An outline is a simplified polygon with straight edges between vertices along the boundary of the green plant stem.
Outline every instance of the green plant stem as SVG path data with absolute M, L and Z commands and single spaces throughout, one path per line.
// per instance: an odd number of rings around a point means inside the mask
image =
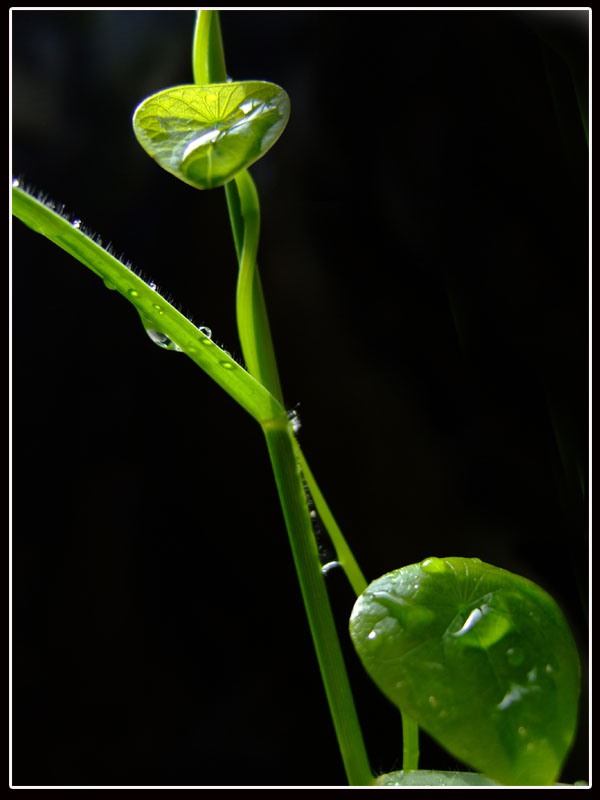
M 402 722 L 403 754 L 403 771 L 418 770 L 419 758 L 419 730 L 416 722 L 405 714 L 401 712 Z
M 193 43 L 192 62 L 194 81 L 197 85 L 225 82 L 227 79 L 219 16 L 218 12 L 204 10 L 197 12 Z
M 304 602 L 331 714 L 347 776 L 350 785 L 371 785 L 372 776 L 322 572 L 297 456 L 294 435 L 286 415 L 262 426 L 265 435 Z M 248 370 L 260 382 L 283 404 L 282 394 L 262 289 L 256 263 L 260 224 L 260 207 L 255 186 L 248 172 L 244 170 L 235 177 L 235 189 L 231 183 L 225 187 L 235 246 L 240 266 L 236 299 L 236 309 L 240 342 Z M 195 83 L 206 84 L 222 80 L 226 73 L 220 29 L 213 21 L 219 12 L 200 11 L 197 18 L 193 60 Z M 204 48 L 205 55 L 195 53 L 197 48 Z
M 239 266 L 239 274 L 236 296 L 236 313 L 241 346 L 248 371 L 283 405 L 283 398 L 265 302 L 256 261 L 260 227 L 260 208 L 257 190 L 249 172 L 243 170 L 225 187 L 230 220 Z M 337 558 L 358 597 L 366 587 L 367 583 L 331 512 L 297 443 L 292 438 L 297 458 L 321 519 L 332 540 Z M 212 74 L 208 55 L 205 68 L 195 69 L 195 76 L 209 82 L 216 75 L 226 74 L 220 29 L 214 25 L 212 37 L 205 41 L 205 31 L 210 29 L 210 20 L 201 22 L 202 12 L 198 15 L 197 34 L 204 48 L 220 55 L 223 67 L 215 66 Z M 403 764 L 405 769 L 418 769 L 418 727 L 402 713 L 403 739 Z M 334 705 L 335 695 L 327 691 L 332 715 L 339 735 L 338 726 L 335 721 L 339 714 Z M 320 651 L 320 629 L 310 624 L 318 655 Z M 329 600 L 326 592 L 318 558 L 315 563 L 323 589 L 323 597 L 329 609 Z M 319 662 L 324 683 L 328 683 L 327 663 L 319 655 Z M 291 543 L 297 535 L 290 526 L 294 518 L 285 516 Z M 355 712 L 352 717 L 362 742 L 358 720 Z M 341 651 L 337 669 L 341 667 L 346 675 Z M 278 483 L 281 503 L 284 507 L 285 498 Z M 310 524 L 308 510 L 304 502 L 304 515 Z M 307 596 L 303 587 L 303 595 L 308 614 Z M 219 40 L 219 44 L 211 44 L 213 37 Z M 347 694 L 353 703 L 349 684 Z M 340 748 L 344 756 L 341 739 Z M 333 633 L 337 639 L 334 626 Z
M 239 274 L 236 293 L 236 309 L 238 329 L 242 350 L 248 371 L 271 392 L 283 406 L 283 397 L 262 287 L 256 260 L 259 239 L 260 223 L 260 208 L 257 190 L 249 173 L 244 170 L 235 177 L 235 185 L 239 202 L 239 212 L 243 221 L 243 234 L 241 248 L 236 244 L 239 262 Z M 230 216 L 233 210 L 232 229 L 235 237 L 235 230 L 240 226 L 237 222 L 237 205 L 232 206 L 233 192 L 231 188 L 227 194 Z
M 289 422 L 287 418 L 278 423 L 263 426 L 278 491 L 310 628 L 337 737 L 349 784 L 355 786 L 369 786 L 373 780 L 348 679 L 325 584 L 313 531 Z
M 346 542 L 341 531 L 320 490 L 298 443 L 296 441 L 296 449 L 300 467 L 318 514 L 325 528 L 328 532 L 335 550 L 337 559 L 342 567 L 356 595 L 359 596 L 366 588 L 368 584 L 352 552 Z

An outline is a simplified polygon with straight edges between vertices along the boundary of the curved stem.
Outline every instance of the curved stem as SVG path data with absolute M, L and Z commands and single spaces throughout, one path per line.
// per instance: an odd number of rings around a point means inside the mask
M 219 14 L 211 10 L 197 11 L 192 54 L 192 60 L 194 83 L 201 85 L 224 82 L 227 80 L 220 27 Z
M 343 569 L 356 595 L 360 595 L 368 585 L 361 570 L 320 490 L 298 443 L 296 441 L 296 450 L 301 470 L 320 518 L 330 537 L 336 553 L 336 557 Z
M 285 415 L 278 415 L 271 422 L 261 424 L 264 431 L 309 623 L 333 722 L 349 783 L 353 785 L 371 785 L 372 776 L 322 572 L 297 456 L 291 424 Z M 256 264 L 260 222 L 260 211 L 257 192 L 250 175 L 244 170 L 235 179 L 235 192 L 230 186 L 226 188 L 234 239 L 240 265 L 236 302 L 239 335 L 243 353 L 250 373 L 266 387 L 271 387 L 271 394 L 279 401 L 282 396 L 263 295 Z M 197 20 L 193 59 L 195 82 L 209 83 L 226 73 L 220 31 L 211 12 L 199 11 Z M 220 68 L 211 62 L 211 52 L 220 60 Z
M 271 392 L 271 394 L 283 405 L 283 398 L 264 298 L 256 261 L 260 227 L 260 209 L 258 195 L 254 182 L 247 171 L 243 170 L 234 178 L 239 200 L 239 211 L 243 220 L 243 234 L 241 250 L 239 254 L 239 271 L 236 294 L 236 309 L 238 329 L 242 350 L 248 371 Z

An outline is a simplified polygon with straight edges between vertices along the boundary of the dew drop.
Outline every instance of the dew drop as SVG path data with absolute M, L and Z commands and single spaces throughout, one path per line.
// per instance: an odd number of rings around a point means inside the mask
M 19 179 L 15 178 L 12 181 L 12 186 L 13 188 L 17 188 L 20 186 L 20 182 Z
M 209 339 L 212 337 L 212 331 L 209 327 L 202 325 L 197 329 Z
M 301 428 L 301 422 L 299 418 L 298 414 L 296 410 L 290 410 L 288 413 L 288 418 L 292 426 L 293 433 L 298 433 Z
M 154 322 L 140 312 L 140 318 L 148 336 L 154 344 L 164 349 L 171 350 L 177 352 L 183 352 L 181 348 L 176 344 L 165 334 L 161 331 L 156 329 Z
M 446 571 L 446 566 L 445 562 L 441 559 L 436 557 L 430 557 L 421 562 L 420 566 L 423 571 L 430 574 L 438 573 L 442 573 Z
M 157 304 L 153 304 L 153 308 L 157 310 L 160 315 L 163 315 L 164 313 L 161 306 Z
M 233 369 L 233 364 L 229 361 L 224 361 L 224 360 L 220 362 L 221 366 L 226 369 Z
M 342 565 L 337 561 L 332 561 L 323 565 L 321 569 L 322 574 L 325 575 L 331 570 Z
M 111 282 L 107 280 L 104 280 L 104 284 L 107 289 L 111 290 L 115 290 L 116 288 L 116 286 Z
M 213 145 L 222 133 L 219 129 L 213 129 L 203 134 L 188 144 L 181 158 L 182 162 L 186 161 L 190 155 L 198 149 L 206 146 L 207 145 Z
M 374 630 L 372 630 L 368 635 L 367 639 L 368 638 L 370 640 L 375 640 L 377 637 L 377 632 Z
M 148 285 L 151 290 L 156 291 L 157 286 L 155 282 L 154 281 L 150 281 Z
M 178 352 L 183 352 L 171 339 L 161 332 L 151 328 L 146 328 L 146 331 L 150 339 L 156 344 L 162 348 Z
M 434 708 L 436 708 L 438 704 L 437 699 L 434 697 L 436 696 L 429 696 L 428 701 L 430 705 Z
M 470 631 L 482 618 L 484 613 L 481 608 L 475 608 L 470 614 L 462 626 L 458 631 L 452 633 L 451 635 L 457 637 L 462 636 Z
M 81 229 L 82 225 L 82 220 L 77 218 L 78 219 L 73 220 L 72 225 L 73 227 L 77 229 Z
M 131 289 L 130 289 L 128 293 L 131 297 L 137 297 L 139 296 L 139 292 L 137 290 Z

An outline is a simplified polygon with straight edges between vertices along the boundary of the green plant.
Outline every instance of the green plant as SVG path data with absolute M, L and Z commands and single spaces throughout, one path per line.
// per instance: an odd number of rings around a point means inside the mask
M 238 291 L 238 321 L 245 360 L 254 379 L 205 335 L 179 314 L 145 282 L 131 274 L 66 221 L 50 213 L 35 200 L 15 188 L 14 213 L 96 270 L 110 287 L 114 287 L 134 303 L 142 315 L 146 329 L 154 332 L 152 339 L 163 346 L 175 343 L 248 410 L 261 425 L 267 438 L 294 547 L 298 548 L 299 569 L 306 600 L 312 610 L 317 647 L 330 637 L 318 626 L 332 624 L 319 618 L 320 611 L 327 606 L 303 488 L 295 472 L 295 458 L 301 458 L 282 402 L 270 349 L 260 288 L 255 268 L 256 229 L 252 229 L 252 218 L 257 216 L 254 189 L 243 172 L 235 179 L 241 202 L 240 211 L 236 209 L 236 198 L 230 190 L 230 205 L 241 263 Z M 365 782 L 364 758 L 361 766 L 360 743 L 353 718 L 348 726 L 343 716 L 352 705 L 345 686 L 341 686 L 342 696 L 334 696 L 339 687 L 330 685 L 330 696 L 348 766 L 349 779 L 354 783 Z M 314 482 L 303 462 L 303 472 L 319 513 L 336 546 L 338 559 L 346 568 L 355 590 L 362 590 L 364 582 L 356 565 L 328 514 Z M 326 681 L 341 670 L 338 654 L 323 651 L 322 667 Z M 510 630 L 512 623 L 503 622 L 487 643 L 479 643 L 479 651 L 494 644 Z M 415 768 L 415 753 L 409 749 L 406 755 L 407 768 Z M 480 567 L 472 566 L 473 578 L 478 582 L 484 577 Z M 459 612 L 472 620 L 473 609 L 460 608 Z M 399 604 L 390 591 L 388 599 L 393 609 Z M 512 618 L 513 608 L 505 608 L 499 612 Z M 516 578 L 511 593 L 518 594 L 520 584 Z M 490 768 L 479 763 L 475 765 L 493 774 L 493 762 Z M 535 590 L 538 604 L 548 602 Z M 573 669 L 561 670 L 561 675 L 577 672 Z M 240 230 L 244 230 L 244 246 L 241 247 Z M 488 590 L 492 596 L 500 588 L 494 586 Z M 566 725 L 571 731 L 573 723 L 571 718 Z M 556 765 L 543 773 L 556 772 Z M 197 83 L 209 83 L 205 76 Z M 497 773 L 501 779 L 511 774 Z M 350 731 L 344 741 L 344 730 Z M 270 392 L 261 388 L 261 382 Z M 531 783 L 532 774 L 526 776 Z

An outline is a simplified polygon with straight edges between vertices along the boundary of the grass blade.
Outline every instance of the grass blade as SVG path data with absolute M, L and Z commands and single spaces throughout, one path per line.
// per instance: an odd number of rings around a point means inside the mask
M 17 185 L 12 190 L 12 211 L 15 216 L 35 231 L 43 235 L 90 269 L 135 306 L 138 312 L 155 325 L 155 329 L 163 333 L 173 342 L 254 418 L 261 424 L 280 418 L 287 419 L 286 411 L 269 392 L 242 367 L 142 279 L 71 221 Z

